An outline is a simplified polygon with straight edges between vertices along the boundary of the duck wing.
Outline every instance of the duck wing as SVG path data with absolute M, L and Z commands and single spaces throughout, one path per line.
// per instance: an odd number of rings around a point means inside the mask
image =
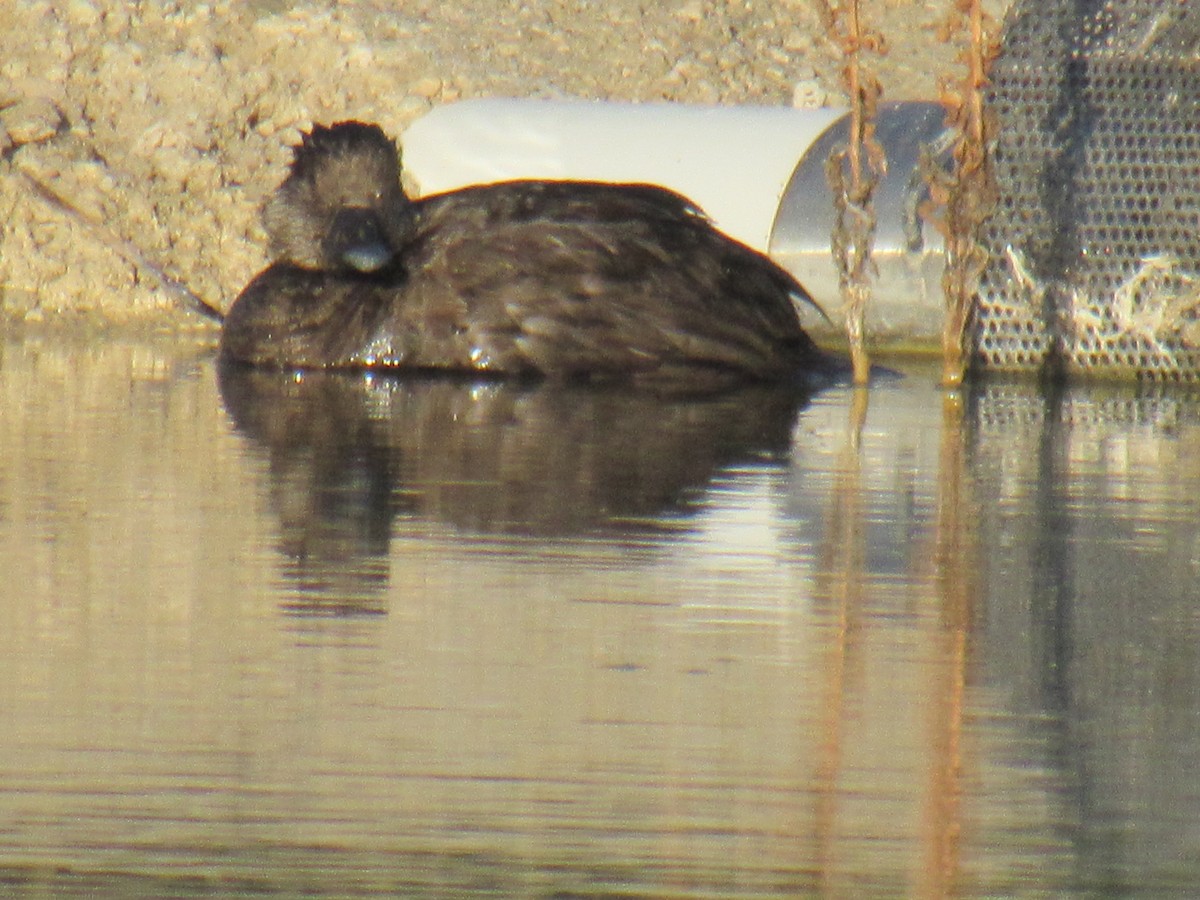
M 621 186 L 557 182 L 516 182 L 459 191 L 419 202 L 417 233 L 403 260 L 408 276 L 403 303 L 394 311 L 401 331 L 443 335 L 445 340 L 425 340 L 418 355 L 431 365 L 450 356 L 472 367 L 505 372 L 535 371 L 554 375 L 649 376 L 706 368 L 738 372 L 755 377 L 776 377 L 799 363 L 812 346 L 799 323 L 791 296 L 807 296 L 790 276 L 765 257 L 716 231 L 697 208 L 675 193 L 649 186 Z M 452 323 L 450 327 L 428 328 L 430 322 Z

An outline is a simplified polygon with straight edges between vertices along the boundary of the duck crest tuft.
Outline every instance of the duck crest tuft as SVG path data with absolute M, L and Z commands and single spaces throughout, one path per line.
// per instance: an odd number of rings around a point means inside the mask
M 399 155 L 398 147 L 379 126 L 351 120 L 334 123 L 329 126 L 314 124 L 309 132 L 301 134 L 301 143 L 293 148 L 292 175 L 297 178 L 307 178 L 332 156 L 340 156 L 355 153 L 374 153 L 390 155 L 398 159 Z

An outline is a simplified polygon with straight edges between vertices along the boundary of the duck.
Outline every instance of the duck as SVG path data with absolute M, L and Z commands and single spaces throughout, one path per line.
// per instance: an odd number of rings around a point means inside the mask
M 483 377 L 531 377 L 583 381 L 798 381 L 839 369 L 838 361 L 817 346 L 800 323 L 799 306 L 819 307 L 792 276 L 768 257 L 722 233 L 694 203 L 672 191 L 655 185 L 543 180 L 520 180 L 478 185 L 413 200 L 402 187 L 401 150 L 379 126 L 355 120 L 313 126 L 294 148 L 290 169 L 262 212 L 271 263 L 243 289 L 225 316 L 218 353 L 226 362 L 279 369 L 361 369 L 395 372 L 447 372 Z

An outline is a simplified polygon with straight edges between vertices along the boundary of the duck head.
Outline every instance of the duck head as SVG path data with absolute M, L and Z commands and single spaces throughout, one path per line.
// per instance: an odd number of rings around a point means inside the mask
M 400 178 L 400 157 L 398 148 L 378 126 L 349 121 L 328 126 L 314 125 L 295 149 L 289 174 L 264 209 L 264 224 L 269 236 L 273 260 L 309 269 L 370 274 L 384 269 L 395 261 L 412 227 L 412 206 L 402 189 Z

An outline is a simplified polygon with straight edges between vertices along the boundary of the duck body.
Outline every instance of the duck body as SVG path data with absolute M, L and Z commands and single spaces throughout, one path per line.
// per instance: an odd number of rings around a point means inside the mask
M 812 301 L 792 277 L 765 256 L 717 231 L 697 207 L 673 192 L 655 186 L 556 181 L 515 181 L 469 188 L 413 201 L 399 187 L 399 163 L 394 147 L 375 126 L 345 123 L 307 135 L 290 173 L 264 215 L 276 261 L 244 289 L 227 316 L 220 349 L 226 359 L 262 366 L 306 368 L 360 367 L 599 380 L 670 380 L 715 376 L 778 381 L 826 366 L 829 361 L 801 327 L 795 303 Z

